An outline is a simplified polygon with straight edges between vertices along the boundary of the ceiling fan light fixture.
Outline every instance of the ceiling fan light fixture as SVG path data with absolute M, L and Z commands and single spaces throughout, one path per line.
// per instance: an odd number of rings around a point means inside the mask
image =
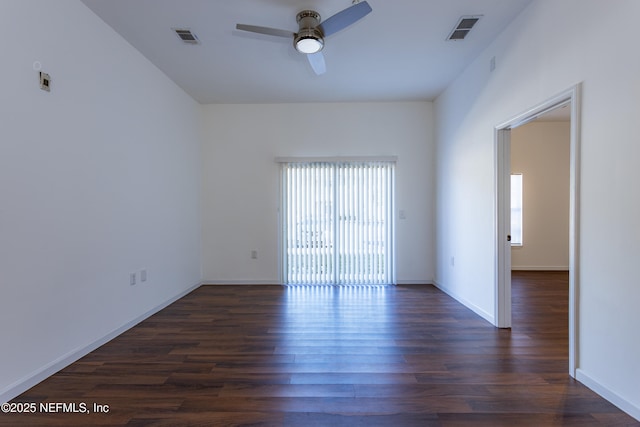
M 310 10 L 305 10 L 297 14 L 296 20 L 299 25 L 299 30 L 294 39 L 294 46 L 297 51 L 306 54 L 313 54 L 319 52 L 324 47 L 324 41 L 322 32 L 317 28 L 320 21 L 320 16 L 317 12 Z
M 294 42 L 294 45 L 297 51 L 306 54 L 313 54 L 318 52 L 323 49 L 324 43 L 322 37 L 308 36 L 297 36 Z

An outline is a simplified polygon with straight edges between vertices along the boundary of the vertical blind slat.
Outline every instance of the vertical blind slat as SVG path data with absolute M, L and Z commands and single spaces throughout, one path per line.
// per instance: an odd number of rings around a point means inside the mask
M 282 215 L 282 281 L 286 284 L 388 284 L 394 282 L 393 237 L 393 174 L 394 164 L 390 162 L 303 162 L 283 164 L 282 171 L 283 188 Z

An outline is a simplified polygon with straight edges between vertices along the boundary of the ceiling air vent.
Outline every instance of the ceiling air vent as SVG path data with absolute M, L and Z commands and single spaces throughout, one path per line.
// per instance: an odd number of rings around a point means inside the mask
M 196 36 L 190 29 L 179 28 L 175 28 L 173 29 L 178 36 L 184 43 L 191 44 L 198 44 L 199 42 L 198 38 Z
M 447 38 L 447 40 L 463 40 L 478 21 L 483 15 L 471 15 L 469 16 L 462 16 L 456 25 Z

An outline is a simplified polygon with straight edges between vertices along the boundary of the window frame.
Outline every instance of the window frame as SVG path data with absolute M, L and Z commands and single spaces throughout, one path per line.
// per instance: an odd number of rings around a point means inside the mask
M 510 178 L 510 211 L 511 223 L 510 225 L 511 247 L 522 247 L 524 244 L 524 178 L 522 173 L 511 173 Z M 518 236 L 519 239 L 516 238 L 517 233 L 514 233 L 514 221 L 518 222 L 520 232 Z M 519 177 L 519 182 L 514 183 L 514 177 Z M 517 201 L 518 206 L 514 206 L 514 201 Z M 514 211 L 518 213 L 514 216 Z

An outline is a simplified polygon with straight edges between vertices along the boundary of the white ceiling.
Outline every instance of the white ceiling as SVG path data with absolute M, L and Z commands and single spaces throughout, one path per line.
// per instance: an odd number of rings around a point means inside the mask
M 367 101 L 433 100 L 489 44 L 508 23 L 533 0 L 367 0 L 374 11 L 347 29 L 326 38 L 323 52 L 327 63 L 327 73 L 318 77 L 314 74 L 304 56 L 296 51 L 287 39 L 243 32 L 235 29 L 236 22 L 297 31 L 296 13 L 305 9 L 317 10 L 324 19 L 352 5 L 349 0 L 83 0 L 84 3 L 196 100 L 202 103 L 358 102 Z M 464 41 L 446 41 L 447 37 L 462 15 L 484 15 Z M 180 41 L 171 28 L 191 28 L 201 41 L 200 45 L 187 45 Z

